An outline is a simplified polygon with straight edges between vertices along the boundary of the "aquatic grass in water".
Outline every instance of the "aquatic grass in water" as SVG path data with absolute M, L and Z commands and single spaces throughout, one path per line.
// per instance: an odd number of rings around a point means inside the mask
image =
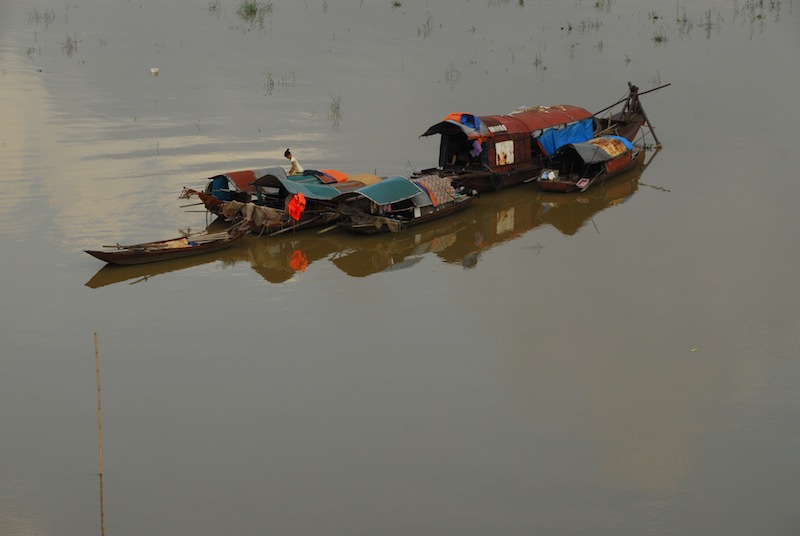
M 77 50 L 77 41 L 75 37 L 67 34 L 65 43 L 62 45 L 62 49 L 69 59 L 74 54 Z
M 612 0 L 596 0 L 594 4 L 595 9 L 600 12 L 611 13 L 611 8 Z
M 712 11 L 708 10 L 705 14 L 703 25 L 706 33 L 706 38 L 710 40 L 713 30 L 720 31 L 721 23 L 722 19 L 721 15 L 717 14 L 716 18 L 712 15 Z
M 272 95 L 276 87 L 278 88 L 285 87 L 296 87 L 295 73 L 293 72 L 282 76 L 276 81 L 273 77 L 271 72 L 266 72 L 263 83 L 265 95 Z
M 427 14 L 427 20 L 423 23 L 422 27 L 417 30 L 417 36 L 420 37 L 425 38 L 429 37 L 432 31 L 433 26 L 433 22 L 431 14 Z
M 452 90 L 460 78 L 460 72 L 452 62 L 449 66 L 445 74 L 445 79 L 448 87 Z
M 576 30 L 579 34 L 583 35 L 591 31 L 599 32 L 602 26 L 602 22 L 599 20 L 585 20 L 576 25 L 571 24 L 573 23 L 568 22 L 566 26 L 561 27 L 562 30 L 566 30 L 567 33 L 570 33 Z
M 742 7 L 739 5 L 738 1 L 734 1 L 734 22 L 739 18 L 750 26 L 751 38 L 755 31 L 763 32 L 766 28 L 767 14 L 773 14 L 776 22 L 779 20 L 781 5 L 780 0 L 770 0 L 768 3 L 763 0 L 747 0 Z
M 331 101 L 329 105 L 329 109 L 327 119 L 332 125 L 335 130 L 339 130 L 342 117 L 341 105 L 342 97 L 340 94 L 338 97 L 331 96 Z
M 30 22 L 37 24 L 44 24 L 45 26 L 49 26 L 49 24 L 55 20 L 55 15 L 53 10 L 46 10 L 41 12 L 37 9 L 32 10 L 34 11 L 28 13 L 28 17 Z
M 270 73 L 266 73 L 264 81 L 264 87 L 265 95 L 271 95 L 275 87 L 275 83 Z
M 273 6 L 271 2 L 266 3 L 250 0 L 244 0 L 239 6 L 236 13 L 243 20 L 253 25 L 258 24 L 262 29 L 265 17 L 273 12 Z
M 653 42 L 657 45 L 661 44 L 665 44 L 667 40 L 667 37 L 665 33 L 661 30 L 657 30 L 653 37 L 652 38 Z
M 680 11 L 677 16 L 678 30 L 680 35 L 688 35 L 693 28 L 695 24 L 688 17 L 686 13 L 686 9 L 685 5 L 680 8 Z
M 546 67 L 544 66 L 543 57 L 541 52 L 537 52 L 534 59 L 533 66 L 536 71 L 542 71 L 546 70 Z
M 657 87 L 662 85 L 662 81 L 660 73 L 657 69 L 656 74 L 653 78 L 650 79 L 650 83 L 653 87 Z

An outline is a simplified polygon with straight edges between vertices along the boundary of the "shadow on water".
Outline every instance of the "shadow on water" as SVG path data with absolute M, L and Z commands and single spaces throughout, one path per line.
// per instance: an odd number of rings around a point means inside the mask
M 251 268 L 268 282 L 277 284 L 287 282 L 316 262 L 326 259 L 348 276 L 360 277 L 412 267 L 428 255 L 436 255 L 446 263 L 471 268 L 495 246 L 517 239 L 539 226 L 549 225 L 565 235 L 572 236 L 590 224 L 595 227 L 593 217 L 606 209 L 625 203 L 638 191 L 640 177 L 659 151 L 655 151 L 639 167 L 602 185 L 577 194 L 549 194 L 538 191 L 534 183 L 482 196 L 470 209 L 437 222 L 433 222 L 398 233 L 373 236 L 356 236 L 337 230 L 326 232 L 302 231 L 293 235 L 266 237 L 247 236 L 236 246 L 224 251 L 188 258 L 135 266 L 104 266 L 85 284 L 92 289 L 127 281 L 129 285 L 145 282 L 153 277 L 216 262 L 231 265 L 248 262 Z M 226 225 L 218 221 L 209 225 L 209 231 Z

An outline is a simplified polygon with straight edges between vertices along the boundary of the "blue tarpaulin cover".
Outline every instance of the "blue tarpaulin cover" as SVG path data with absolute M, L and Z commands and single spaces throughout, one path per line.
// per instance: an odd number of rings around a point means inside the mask
M 567 144 L 574 143 L 585 142 L 593 137 L 593 120 L 589 118 L 571 124 L 563 128 L 551 128 L 546 130 L 537 138 L 546 155 L 550 156 L 559 148 Z
M 471 114 L 462 113 L 460 119 L 461 123 L 468 126 L 473 129 L 477 131 L 481 131 L 481 123 L 480 119 L 476 116 Z
M 222 201 L 230 201 L 232 198 L 229 188 L 228 178 L 223 175 L 219 175 L 213 178 L 212 177 L 211 195 Z
M 631 150 L 635 147 L 634 146 L 632 142 L 631 142 L 627 139 L 623 137 L 614 135 L 607 135 L 602 137 L 608 138 L 615 139 L 619 141 L 625 145 L 626 149 Z

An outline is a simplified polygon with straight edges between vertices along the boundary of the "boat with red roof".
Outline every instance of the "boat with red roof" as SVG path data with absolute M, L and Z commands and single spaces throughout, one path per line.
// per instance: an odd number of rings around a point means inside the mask
M 454 186 L 464 191 L 478 192 L 496 190 L 537 180 L 550 157 L 562 146 L 573 143 L 582 143 L 597 137 L 611 135 L 621 137 L 634 144 L 646 124 L 652 134 L 652 128 L 639 100 L 640 93 L 637 87 L 629 83 L 628 94 L 616 103 L 594 114 L 584 108 L 572 105 L 536 106 L 516 110 L 509 114 L 477 116 L 469 113 L 450 114 L 426 130 L 421 136 L 440 135 L 438 166 L 417 172 L 419 176 L 434 174 L 450 178 Z M 670 85 L 666 84 L 641 93 L 648 93 Z M 653 133 L 657 147 L 661 145 Z M 621 105 L 619 112 L 612 110 Z

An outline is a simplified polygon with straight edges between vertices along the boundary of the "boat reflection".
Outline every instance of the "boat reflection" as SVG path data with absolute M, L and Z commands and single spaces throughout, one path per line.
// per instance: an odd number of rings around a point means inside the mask
M 589 223 L 599 212 L 626 202 L 638 191 L 640 178 L 660 150 L 656 150 L 635 168 L 598 186 L 581 193 L 546 193 L 537 189 L 534 183 L 482 196 L 476 205 L 478 216 L 473 224 L 459 234 L 453 248 L 443 252 L 441 256 L 447 262 L 460 264 L 467 269 L 476 266 L 481 256 L 495 246 L 516 239 L 539 226 L 550 225 L 565 235 L 572 236 Z
M 640 177 L 656 155 L 657 150 L 635 169 L 583 193 L 571 194 L 544 193 L 531 184 L 483 195 L 468 209 L 445 219 L 424 224 L 401 232 L 366 236 L 355 236 L 339 229 L 305 230 L 290 234 L 269 237 L 247 236 L 230 249 L 197 257 L 137 266 L 105 266 L 85 285 L 95 288 L 126 281 L 130 284 L 140 283 L 158 275 L 216 262 L 230 265 L 247 262 L 255 272 L 271 283 L 284 283 L 298 276 L 320 261 L 328 261 L 350 277 L 360 277 L 414 266 L 427 255 L 435 255 L 445 262 L 469 269 L 477 265 L 481 257 L 497 245 L 514 240 L 540 226 L 549 225 L 570 237 L 591 223 L 599 212 L 626 202 L 638 191 Z
M 199 256 L 139 265 L 121 266 L 106 264 L 84 285 L 91 288 L 99 288 L 117 283 L 126 282 L 130 285 L 147 281 L 151 278 L 159 275 L 182 270 L 215 262 L 220 260 L 228 264 L 238 248 L 234 246 L 228 252 L 210 253 Z
M 315 262 L 328 258 L 343 247 L 340 239 L 347 236 L 342 230 L 335 230 L 324 233 L 312 230 L 305 230 L 292 235 L 284 235 L 268 237 L 254 237 L 243 244 L 247 249 L 247 259 L 252 269 L 268 281 L 272 283 L 283 283 L 306 271 L 309 266 Z
M 570 236 L 575 234 L 590 221 L 594 226 L 593 217 L 605 209 L 625 203 L 635 194 L 639 187 L 639 180 L 645 170 L 651 163 L 660 149 L 657 149 L 628 173 L 622 175 L 605 183 L 602 188 L 594 188 L 582 193 L 566 197 L 558 194 L 542 194 L 540 200 L 544 209 L 542 216 L 542 223 L 551 225 L 562 233 Z
M 305 231 L 292 237 L 270 237 L 241 243 L 239 247 L 248 247 L 248 259 L 253 270 L 273 284 L 287 281 L 307 270 L 311 264 L 325 259 L 350 277 L 363 277 L 380 272 L 396 270 L 412 266 L 429 253 L 439 253 L 452 245 L 456 239 L 458 231 L 475 218 L 458 219 L 448 218 L 436 224 L 421 224 L 413 229 L 394 234 L 390 233 L 378 235 L 360 236 L 339 229 L 328 232 L 313 232 Z
M 228 262 L 235 257 L 236 245 L 228 251 L 224 250 L 206 253 L 196 256 L 136 265 L 118 265 L 106 264 L 84 285 L 91 288 L 98 288 L 117 283 L 128 281 L 130 285 L 143 282 L 157 275 L 168 273 L 206 264 L 221 260 Z M 206 231 L 210 233 L 219 232 L 227 228 L 231 225 L 219 219 L 207 226 Z
M 436 254 L 440 255 L 454 247 L 460 233 L 475 221 L 475 216 L 480 208 L 465 211 L 460 217 L 452 216 L 437 224 L 421 225 L 411 230 L 393 235 L 374 236 L 358 240 L 349 241 L 349 247 L 342 250 L 331 259 L 332 263 L 345 273 L 353 277 L 364 277 L 378 272 L 394 271 L 413 266 L 419 262 L 428 254 Z

